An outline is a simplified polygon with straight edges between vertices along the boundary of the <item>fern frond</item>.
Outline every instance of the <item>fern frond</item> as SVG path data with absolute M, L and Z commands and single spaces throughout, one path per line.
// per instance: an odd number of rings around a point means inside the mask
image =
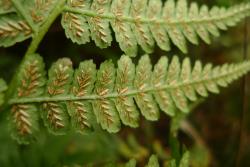
M 46 84 L 44 65 L 43 60 L 40 56 L 35 54 L 27 59 L 21 66 L 18 75 L 18 81 L 15 94 L 13 96 L 17 98 L 29 97 L 32 98 L 41 96 L 44 94 L 44 90 L 43 86 Z M 37 105 L 29 103 L 30 104 L 16 104 L 12 106 L 11 110 L 11 114 L 10 118 L 11 122 L 12 136 L 17 139 L 21 143 L 27 143 L 27 141 L 33 140 L 35 136 L 35 133 L 39 132 L 39 124 L 38 122 L 39 118 L 39 114 L 37 111 Z
M 250 15 L 250 3 L 247 3 L 234 6 L 227 9 L 223 8 L 214 7 L 210 10 L 204 5 L 199 9 L 197 4 L 193 3 L 189 6 L 186 0 L 179 0 L 176 2 L 173 0 L 167 0 L 165 4 L 163 5 L 161 0 L 92 0 L 69 0 L 65 8 L 62 19 L 62 25 L 65 30 L 66 36 L 78 44 L 84 44 L 90 41 L 90 37 L 95 41 L 96 45 L 102 48 L 110 46 L 112 40 L 111 31 L 108 24 L 110 24 L 115 33 L 115 37 L 121 48 L 127 55 L 135 56 L 137 51 L 137 43 L 146 53 L 151 53 L 153 50 L 155 41 L 161 49 L 168 51 L 170 48 L 170 39 L 181 51 L 185 53 L 187 52 L 186 41 L 187 40 L 194 44 L 198 44 L 198 36 L 207 43 L 210 43 L 210 34 L 213 36 L 219 36 L 219 30 L 226 30 L 228 26 L 233 26 L 245 17 Z
M 153 51 L 155 43 L 162 49 L 167 51 L 170 50 L 170 40 L 181 50 L 185 53 L 187 52 L 186 41 L 187 40 L 194 44 L 198 44 L 198 36 L 207 43 L 210 43 L 210 34 L 214 36 L 219 36 L 219 30 L 226 30 L 228 26 L 233 26 L 245 17 L 249 16 L 250 3 L 236 5 L 227 9 L 223 8 L 214 7 L 210 10 L 204 5 L 199 9 L 196 3 L 191 3 L 190 7 L 185 0 L 179 0 L 176 2 L 173 0 L 167 0 L 164 5 L 161 0 L 83 0 L 68 0 L 65 5 L 62 20 L 62 25 L 65 30 L 66 36 L 78 44 L 84 44 L 90 41 L 90 36 L 94 41 L 98 47 L 105 48 L 111 45 L 112 39 L 110 25 L 115 33 L 115 37 L 121 48 L 127 55 L 135 56 L 138 49 L 138 44 L 147 54 Z M 16 43 L 24 40 L 36 34 L 39 29 L 59 3 L 65 3 L 64 1 L 58 0 L 0 0 L 0 46 L 10 46 Z
M 9 101 L 12 106 L 12 120 L 16 134 L 23 139 L 27 138 L 38 128 L 38 111 L 40 111 L 45 124 L 51 132 L 58 134 L 64 134 L 70 127 L 70 123 L 75 130 L 82 133 L 92 130 L 95 122 L 95 118 L 102 128 L 110 132 L 116 132 L 120 130 L 120 121 L 125 125 L 132 127 L 138 127 L 139 111 L 148 120 L 156 121 L 159 117 L 159 110 L 158 106 L 167 114 L 171 116 L 175 116 L 176 108 L 185 113 L 189 111 L 188 107 L 190 102 L 199 99 L 198 95 L 202 97 L 208 96 L 208 92 L 219 93 L 219 86 L 226 87 L 228 84 L 250 71 L 250 61 L 236 64 L 226 64 L 222 66 L 212 67 L 211 63 L 202 67 L 201 61 L 196 61 L 192 69 L 190 61 L 187 57 L 181 63 L 176 55 L 169 61 L 164 55 L 154 67 L 153 72 L 151 63 L 148 55 L 142 56 L 136 68 L 129 56 L 122 56 L 118 62 L 117 70 L 111 60 L 102 63 L 98 72 L 92 61 L 82 62 L 73 75 L 72 63 L 69 59 L 65 58 L 59 60 L 53 65 L 49 71 L 49 78 L 45 88 L 45 79 L 44 66 L 41 58 L 37 55 L 30 55 L 22 66 L 19 76 L 16 93 Z M 36 108 L 42 105 L 42 107 Z
M 56 2 L 57 4 L 58 0 L 28 0 L 26 3 L 25 7 L 28 11 L 28 12 L 31 16 L 32 19 L 34 23 L 41 25 L 46 19 L 49 15 L 52 10 L 56 7 Z
M 10 0 L 0 0 L 0 15 L 2 15 L 10 13 L 14 11 L 14 9 Z
M 133 127 L 138 127 L 139 117 L 139 112 L 135 104 L 134 100 L 132 96 L 126 96 L 126 93 L 133 91 L 133 87 L 135 75 L 135 66 L 132 62 L 132 60 L 127 58 L 128 57 L 122 56 L 124 57 L 121 57 L 117 64 L 118 64 L 117 74 L 116 79 L 116 84 L 115 89 L 119 95 L 116 99 L 115 101 L 116 107 L 119 113 L 121 119 L 124 124 Z
M 31 37 L 32 33 L 32 31 L 27 22 L 17 16 L 15 15 L 17 14 L 8 14 L 10 15 L 2 16 L 0 18 L 0 46 L 8 47 L 18 42 L 20 42 Z
M 113 100 L 109 98 L 105 98 L 105 96 L 110 94 L 114 92 L 114 86 L 115 80 L 116 70 L 113 63 L 111 61 L 107 61 L 102 64 L 101 65 L 100 69 L 97 73 L 97 79 L 95 85 L 95 89 L 94 93 L 95 93 L 100 97 L 97 101 L 96 99 L 93 103 L 93 106 L 94 112 L 96 116 L 97 122 L 101 124 L 102 128 L 109 131 L 110 132 L 115 132 L 119 131 L 120 127 L 120 119 L 119 119 L 115 104 L 114 104 Z
M 143 56 L 140 60 L 138 65 L 136 69 L 136 75 L 134 81 L 134 86 L 138 93 L 136 93 L 135 100 L 138 106 L 142 113 L 142 114 L 146 119 L 151 120 L 153 121 L 158 119 L 159 115 L 159 110 L 155 101 L 152 94 L 148 92 L 144 92 L 144 90 L 148 88 L 154 86 L 151 84 L 152 70 L 152 66 L 150 61 L 149 56 Z
M 74 96 L 79 97 L 89 95 L 91 95 L 94 88 L 94 84 L 96 79 L 96 67 L 93 61 L 86 61 L 81 63 L 80 63 L 79 67 L 80 68 L 75 71 L 71 91 Z M 91 102 L 85 100 L 81 100 L 77 101 L 67 102 L 69 103 L 68 108 L 69 106 L 69 115 L 73 118 L 71 119 L 72 127 L 75 129 L 80 133 L 92 131 L 94 129 L 93 128 L 92 124 L 94 120 L 94 113 L 90 111 L 92 111 L 92 107 Z
M 30 23 L 30 19 L 28 19 L 21 14 L 25 13 L 25 9 L 22 5 L 20 8 L 19 4 L 25 4 L 28 2 L 25 0 L 20 1 L 4 0 L 0 0 L 0 46 L 7 47 L 14 45 L 15 43 L 23 41 L 31 37 L 33 32 L 33 25 L 31 22 L 32 26 L 28 23 Z M 17 3 L 18 5 L 15 4 Z
M 18 74 L 17 85 L 17 89 L 13 96 L 17 98 L 29 97 L 30 98 L 42 96 L 44 93 L 44 86 L 46 82 L 45 75 L 44 65 L 43 60 L 39 55 L 34 54 L 34 55 L 30 57 L 21 65 L 20 70 Z M 38 113 L 39 108 L 37 104 L 31 103 L 25 104 L 16 104 L 12 106 L 11 110 L 11 114 L 10 118 L 11 122 L 12 136 L 16 139 L 21 143 L 26 143 L 29 141 L 34 140 L 35 135 L 39 130 L 39 111 Z
M 7 86 L 4 80 L 0 78 L 0 108 L 1 106 L 4 102 L 4 97 L 5 99 L 4 94 L 3 92 L 7 90 Z
M 73 72 L 72 63 L 69 59 L 63 58 L 64 59 L 59 59 L 55 64 L 54 63 L 48 73 L 49 79 L 47 85 L 46 92 L 45 92 L 47 96 L 52 97 L 62 97 L 70 93 L 70 87 L 73 77 Z M 67 104 L 64 102 L 45 102 L 44 104 L 43 102 L 42 112 L 41 114 L 45 124 L 51 132 L 60 134 L 67 130 L 69 126 L 69 116 L 67 112 Z
M 7 47 L 11 46 L 18 42 L 24 41 L 24 40 L 29 38 L 36 34 L 38 27 L 42 25 L 48 17 L 52 10 L 56 7 L 58 0 L 4 0 L 0 0 L 0 46 Z

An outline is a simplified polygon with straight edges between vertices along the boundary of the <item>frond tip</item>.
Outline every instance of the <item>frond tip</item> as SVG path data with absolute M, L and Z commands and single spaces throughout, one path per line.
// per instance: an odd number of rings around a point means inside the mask
M 90 41 L 90 37 L 95 41 L 96 45 L 102 48 L 105 48 L 111 45 L 112 39 L 111 31 L 109 26 L 110 24 L 115 34 L 116 40 L 126 55 L 135 56 L 137 52 L 137 44 L 147 53 L 152 53 L 155 43 L 162 49 L 167 51 L 170 50 L 170 39 L 181 51 L 185 53 L 187 52 L 186 41 L 187 40 L 194 44 L 198 44 L 198 36 L 207 43 L 210 43 L 210 34 L 213 36 L 219 36 L 219 30 L 226 30 L 228 26 L 233 26 L 245 17 L 250 16 L 250 3 L 247 3 L 233 6 L 227 9 L 223 8 L 213 7 L 210 11 L 206 5 L 204 5 L 199 9 L 197 4 L 193 3 L 189 6 L 186 0 L 178 0 L 176 3 L 175 0 L 167 0 L 164 5 L 161 0 L 87 0 L 83 1 L 77 0 L 69 0 L 64 11 L 62 19 L 62 25 L 65 30 L 66 36 L 78 44 L 84 44 Z
M 250 61 L 236 64 L 229 64 L 213 67 L 210 63 L 202 67 L 201 61 L 196 61 L 192 69 L 190 60 L 186 57 L 181 63 L 177 56 L 174 56 L 170 62 L 167 57 L 163 56 L 154 67 L 153 69 L 148 55 L 143 55 L 136 67 L 128 56 L 122 56 L 117 64 L 117 70 L 111 61 L 107 61 L 101 64 L 100 69 L 96 70 L 95 64 L 91 61 L 82 62 L 77 70 L 73 71 L 72 64 L 70 60 L 66 58 L 60 59 L 54 63 L 49 71 L 49 79 L 45 79 L 44 65 L 41 57 L 36 54 L 30 56 L 24 61 L 18 74 L 17 90 L 9 101 L 12 106 L 11 118 L 15 137 L 21 138 L 21 142 L 25 142 L 32 137 L 39 129 L 38 120 L 40 114 L 50 132 L 57 134 L 65 134 L 71 127 L 80 133 L 84 133 L 92 130 L 96 120 L 101 126 L 101 127 L 109 132 L 118 132 L 121 127 L 121 123 L 131 127 L 138 127 L 139 115 L 139 111 L 147 120 L 156 121 L 159 117 L 159 108 L 171 117 L 175 116 L 176 108 L 186 113 L 189 112 L 189 103 L 198 100 L 199 96 L 204 97 L 208 96 L 208 92 L 219 93 L 219 86 L 226 87 L 228 84 L 250 71 Z

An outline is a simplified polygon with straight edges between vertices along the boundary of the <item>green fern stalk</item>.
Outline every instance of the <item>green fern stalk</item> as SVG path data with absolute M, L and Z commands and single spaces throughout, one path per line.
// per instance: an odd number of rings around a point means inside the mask
M 36 32 L 37 30 L 37 25 L 35 25 L 34 21 L 32 19 L 31 15 L 26 11 L 25 10 L 25 6 L 23 6 L 23 4 L 19 1 L 21 0 L 11 0 L 11 4 L 12 3 L 14 7 L 17 11 L 27 23 L 30 28 L 31 28 L 33 32 Z

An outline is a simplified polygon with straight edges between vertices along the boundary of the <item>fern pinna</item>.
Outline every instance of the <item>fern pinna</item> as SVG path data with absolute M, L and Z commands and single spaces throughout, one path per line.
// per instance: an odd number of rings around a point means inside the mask
M 161 0 L 66 0 L 29 0 L 0 0 L 0 46 L 7 47 L 31 37 L 34 39 L 42 37 L 57 16 L 62 13 L 62 25 L 65 30 L 66 36 L 76 43 L 80 44 L 84 44 L 90 41 L 90 38 L 95 41 L 96 45 L 102 48 L 110 47 L 112 40 L 112 33 L 110 25 L 115 34 L 116 41 L 119 43 L 120 48 L 124 51 L 126 55 L 135 56 L 139 46 L 147 53 L 152 53 L 155 43 L 162 49 L 167 51 L 170 50 L 170 40 L 181 50 L 185 53 L 187 52 L 186 39 L 194 44 L 198 44 L 198 36 L 207 43 L 210 43 L 209 33 L 214 36 L 219 36 L 219 30 L 226 30 L 228 26 L 232 26 L 250 14 L 250 3 L 246 3 L 233 6 L 227 9 L 224 8 L 214 7 L 210 10 L 204 5 L 199 9 L 197 4 L 193 3 L 189 6 L 186 0 L 179 0 L 176 2 L 173 0 L 167 0 L 164 5 Z
M 12 127 L 13 135 L 20 143 L 25 143 L 34 138 L 35 134 L 39 132 L 39 119 L 40 115 L 50 132 L 57 134 L 63 134 L 72 127 L 77 131 L 83 133 L 93 130 L 93 123 L 98 122 L 102 128 L 110 132 L 118 132 L 121 127 L 121 122 L 125 125 L 132 127 L 138 127 L 139 111 L 148 120 L 154 121 L 159 119 L 159 108 L 170 116 L 174 116 L 177 108 L 186 114 L 188 111 L 188 101 L 194 101 L 198 99 L 198 95 L 202 97 L 208 96 L 208 92 L 219 93 L 218 86 L 226 87 L 230 83 L 250 70 L 250 61 L 236 64 L 226 64 L 222 66 L 213 67 L 210 63 L 202 67 L 201 61 L 196 61 L 192 69 L 190 60 L 186 57 L 181 64 L 178 57 L 174 56 L 170 63 L 167 57 L 163 56 L 154 67 L 153 71 L 149 55 L 142 56 L 136 67 L 129 57 L 124 55 L 120 59 L 117 64 L 117 69 L 111 61 L 106 61 L 100 65 L 99 70 L 96 70 L 95 64 L 90 60 L 80 63 L 79 68 L 74 71 L 72 66 L 72 62 L 67 58 L 59 59 L 49 70 L 47 80 L 42 58 L 37 54 L 32 54 L 23 62 L 17 74 L 16 90 L 8 103 L 12 105 L 10 118 Z
M 113 31 L 114 29 L 116 39 L 119 44 L 121 49 L 128 55 L 135 56 L 137 51 L 137 43 L 146 53 L 151 53 L 153 50 L 155 41 L 160 48 L 164 50 L 170 50 L 169 38 L 179 49 L 185 53 L 187 52 L 186 39 L 194 44 L 198 44 L 197 34 L 205 43 L 210 43 L 209 33 L 214 36 L 219 36 L 219 29 L 226 30 L 228 26 L 233 26 L 241 19 L 250 14 L 250 3 L 235 6 L 229 9 L 214 7 L 209 11 L 208 7 L 204 5 L 199 9 L 196 3 L 192 3 L 189 8 L 186 0 L 178 0 L 175 4 L 175 0 L 167 0 L 165 4 L 163 5 L 161 0 L 91 0 L 82 1 L 76 0 L 70 0 L 65 8 L 63 15 L 62 24 L 66 31 L 66 36 L 70 38 L 74 42 L 81 44 L 88 42 L 90 35 L 98 47 L 104 48 L 111 45 L 112 38 L 109 24 L 111 24 Z
M 57 4 L 57 0 L 50 0 L 46 1 L 42 0 L 0 0 L 0 46 L 8 47 L 31 37 L 34 37 L 38 32 L 39 27 L 44 23 L 46 19 Z

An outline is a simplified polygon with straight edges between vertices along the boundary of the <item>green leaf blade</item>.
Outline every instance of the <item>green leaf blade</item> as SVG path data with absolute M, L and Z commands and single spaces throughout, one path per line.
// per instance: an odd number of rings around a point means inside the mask
M 117 0 L 113 0 L 111 8 L 111 12 L 112 12 L 114 16 L 117 16 L 117 19 L 111 21 L 111 25 L 115 33 L 115 35 L 116 39 L 119 44 L 120 48 L 125 52 L 125 54 L 131 57 L 135 57 L 137 53 L 138 48 L 137 47 L 137 43 L 136 38 L 131 28 L 131 25 L 132 24 L 123 22 L 124 21 L 118 18 L 121 16 L 128 17 L 129 15 L 130 8 L 131 4 L 131 1 L 129 0 L 122 0 L 124 1 Z
M 154 38 L 160 48 L 166 51 L 169 51 L 170 49 L 170 43 L 168 35 L 164 27 L 159 24 L 153 22 L 153 24 L 149 24 L 150 31 L 151 31 Z M 149 3 L 147 11 L 147 17 L 150 19 L 155 21 L 161 19 L 162 9 L 162 1 L 160 0 L 150 0 Z
M 148 167 L 159 167 L 160 166 L 158 160 L 157 156 L 155 155 L 151 155 L 151 156 L 147 165 L 145 166 Z
M 87 19 L 90 26 L 91 36 L 94 41 L 95 41 L 96 45 L 100 47 L 101 48 L 105 48 L 111 45 L 112 38 L 111 33 L 111 31 L 109 27 L 109 21 L 96 16 L 94 16 Z M 95 11 L 98 14 L 104 14 L 108 12 L 111 4 L 111 0 L 93 0 L 91 7 L 91 10 Z
M 5 15 L 0 17 L 0 46 L 7 47 L 14 45 L 15 43 L 23 41 L 31 37 L 32 33 L 32 31 L 26 21 L 20 18 L 15 14 L 8 14 L 10 15 Z
M 190 156 L 190 154 L 187 150 L 183 155 L 179 165 L 179 167 L 189 167 L 190 166 L 189 162 Z
M 188 99 L 192 101 L 196 101 L 197 99 L 196 93 L 194 88 L 193 86 L 188 84 L 190 81 L 191 83 L 192 78 L 191 69 L 192 71 L 191 66 L 191 64 L 189 59 L 187 58 L 185 58 L 182 64 L 182 72 L 181 70 L 180 78 L 183 83 L 185 83 L 187 84 L 183 86 L 182 90 L 185 95 Z
M 136 69 L 136 74 L 134 84 L 136 89 L 140 91 L 139 92 L 135 97 L 136 102 L 141 111 L 142 115 L 148 120 L 152 120 L 153 121 L 157 120 L 159 117 L 159 110 L 156 103 L 153 98 L 152 94 L 150 93 L 144 92 L 148 86 L 152 85 L 151 84 L 152 70 L 151 72 L 152 66 L 148 55 L 144 55 L 139 61 L 138 65 Z
M 81 133 L 89 132 L 93 131 L 93 126 L 94 116 L 92 107 L 91 102 L 90 102 L 86 100 L 81 100 L 77 101 L 69 101 L 68 104 L 68 110 L 69 114 L 71 117 L 71 123 L 73 128 L 77 131 Z M 96 65 L 92 62 L 94 61 L 87 61 L 80 63 L 80 64 L 79 68 L 75 71 L 74 78 L 71 91 L 74 96 L 76 97 L 80 97 L 88 95 L 92 95 L 91 94 L 94 88 L 94 84 L 96 79 Z
M 95 86 L 95 90 L 96 94 L 101 98 L 99 99 L 94 101 L 93 104 L 94 111 L 97 119 L 97 121 L 101 126 L 104 129 L 111 133 L 118 132 L 120 129 L 120 119 L 113 100 L 105 98 L 103 97 L 106 95 L 113 92 L 115 79 L 115 74 L 116 76 L 114 65 L 111 61 L 107 61 L 103 63 L 102 63 L 100 68 L 97 73 L 97 80 Z
M 50 97 L 62 97 L 68 94 L 70 90 L 71 83 L 73 79 L 73 72 L 72 63 L 69 59 L 65 58 L 61 58 L 57 62 L 53 64 L 49 71 L 49 79 L 47 85 L 46 94 Z M 67 112 L 67 105 L 64 101 L 56 103 L 57 102 L 45 102 L 42 107 L 42 112 L 41 114 L 45 124 L 51 133 L 58 134 L 65 134 L 69 128 L 69 116 Z
M 213 67 L 210 63 L 202 67 L 201 61 L 196 61 L 192 69 L 190 60 L 186 57 L 181 63 L 175 55 L 169 64 L 167 57 L 162 57 L 154 67 L 153 71 L 149 56 L 144 54 L 136 67 L 128 56 L 122 56 L 118 63 L 117 69 L 111 61 L 107 61 L 102 63 L 98 71 L 93 61 L 83 61 L 73 75 L 72 62 L 66 58 L 60 59 L 52 65 L 49 71 L 49 80 L 46 82 L 43 59 L 38 55 L 34 54 L 29 56 L 22 64 L 17 74 L 17 80 L 16 84 L 13 88 L 13 93 L 6 103 L 12 105 L 11 120 L 12 136 L 19 140 L 19 142 L 27 144 L 30 140 L 35 140 L 36 135 L 39 131 L 39 116 L 38 112 L 40 112 L 45 125 L 53 134 L 65 134 L 69 129 L 71 124 L 74 130 L 81 133 L 91 132 L 95 124 L 95 118 L 102 128 L 109 132 L 114 133 L 119 131 L 121 127 L 120 119 L 123 124 L 134 128 L 139 126 L 139 110 L 147 120 L 154 121 L 159 119 L 159 110 L 157 105 L 167 114 L 174 118 L 176 109 L 185 113 L 189 112 L 189 102 L 201 99 L 197 96 L 206 97 L 209 92 L 215 93 L 219 92 L 219 86 L 224 87 L 240 77 L 250 71 L 250 62 L 248 61 L 229 65 L 225 64 L 221 66 Z M 2 84 L 0 79 L 0 89 L 3 91 L 7 88 Z M 42 107 L 38 108 L 41 103 Z
M 139 122 L 139 113 L 136 107 L 132 96 L 126 96 L 126 92 L 127 93 L 133 90 L 133 85 L 135 74 L 135 66 L 130 58 L 126 56 L 122 56 L 120 60 L 118 62 L 118 66 L 116 80 L 116 84 L 115 89 L 117 90 L 118 96 L 115 101 L 116 107 L 118 111 L 123 124 L 133 127 L 138 127 L 139 125 L 138 120 Z
M 208 44 L 212 43 L 209 35 L 217 37 L 220 35 L 219 30 L 226 30 L 228 26 L 233 26 L 245 17 L 249 16 L 250 3 L 236 5 L 229 9 L 214 7 L 210 10 L 206 5 L 202 5 L 199 9 L 197 3 L 193 3 L 189 6 L 186 0 L 178 0 L 175 4 L 175 0 L 168 0 L 163 4 L 161 0 L 151 0 L 147 1 L 141 0 L 115 0 L 99 1 L 97 0 L 92 2 L 88 1 L 89 6 L 83 8 L 76 5 L 71 5 L 72 2 L 81 4 L 86 2 L 72 0 L 65 8 L 65 12 L 67 15 L 74 16 L 75 21 L 63 22 L 62 23 L 66 30 L 66 35 L 71 38 L 73 42 L 79 43 L 87 43 L 89 38 L 88 26 L 90 27 L 91 35 L 97 46 L 104 48 L 110 46 L 112 41 L 111 32 L 109 25 L 110 23 L 115 34 L 116 40 L 119 44 L 120 48 L 129 56 L 134 57 L 137 51 L 137 44 L 147 53 L 152 53 L 156 42 L 161 49 L 166 51 L 170 50 L 170 41 L 184 53 L 187 53 L 186 39 L 192 43 L 197 45 L 199 42 L 197 37 L 199 37 Z M 83 35 L 82 36 L 86 35 L 84 42 L 79 41 L 81 38 L 75 34 Z M 69 27 L 75 23 L 77 23 L 75 27 Z M 79 27 L 79 31 L 75 30 Z M 68 20 L 74 20 L 73 18 Z M 86 33 L 83 33 L 85 29 Z
M 28 98 L 26 97 L 32 98 L 41 96 L 44 92 L 44 87 L 46 82 L 45 76 L 45 72 L 43 60 L 39 55 L 33 54 L 28 57 L 21 65 L 17 75 L 17 80 L 16 87 L 17 91 L 12 96 L 19 99 L 24 98 Z M 39 131 L 39 121 L 38 106 L 35 104 L 15 104 L 17 105 L 12 105 L 11 109 L 10 118 L 10 125 L 13 137 L 16 138 L 19 143 L 26 144 L 35 139 L 36 135 Z
M 74 42 L 78 44 L 84 44 L 88 42 L 90 42 L 90 28 L 86 17 L 81 16 L 80 14 L 76 14 L 71 12 L 65 12 L 62 14 L 62 18 L 61 23 L 63 27 L 65 30 L 66 37 L 71 39 Z M 68 1 L 68 6 L 73 7 L 80 10 L 85 10 L 89 8 L 91 4 L 90 1 L 78 1 L 74 0 L 72 1 Z
M 167 57 L 162 57 L 154 67 L 153 78 L 152 80 L 155 87 L 158 88 L 162 87 L 166 85 L 167 69 L 168 65 L 168 61 Z M 174 116 L 175 114 L 175 106 L 173 101 L 169 93 L 170 92 L 168 92 L 164 90 L 158 90 L 154 92 L 154 94 L 155 98 L 161 109 L 162 110 L 167 114 L 171 116 Z
M 148 1 L 140 0 L 132 0 L 131 8 L 130 11 L 130 15 L 134 18 L 138 20 L 131 25 L 131 26 L 134 32 L 136 39 L 138 43 L 143 49 L 146 53 L 152 53 L 154 45 L 154 41 L 149 28 L 148 26 L 142 23 L 141 19 L 145 17 L 146 16 L 147 2 Z
M 29 144 L 30 142 L 35 140 L 36 138 L 37 133 L 39 133 L 39 115 L 37 112 L 37 106 L 36 106 L 32 104 L 26 104 L 22 105 L 20 104 L 18 105 L 13 105 L 11 109 L 11 121 L 10 125 L 11 131 L 12 131 L 11 136 L 18 141 L 19 144 Z
M 174 56 L 171 62 L 168 70 L 167 79 L 167 84 L 173 87 L 170 91 L 171 96 L 177 107 L 178 108 L 185 113 L 189 112 L 188 111 L 187 99 L 186 98 L 183 91 L 181 89 L 175 88 L 175 85 L 179 85 L 178 84 L 183 81 L 180 81 L 181 65 L 177 56 Z

